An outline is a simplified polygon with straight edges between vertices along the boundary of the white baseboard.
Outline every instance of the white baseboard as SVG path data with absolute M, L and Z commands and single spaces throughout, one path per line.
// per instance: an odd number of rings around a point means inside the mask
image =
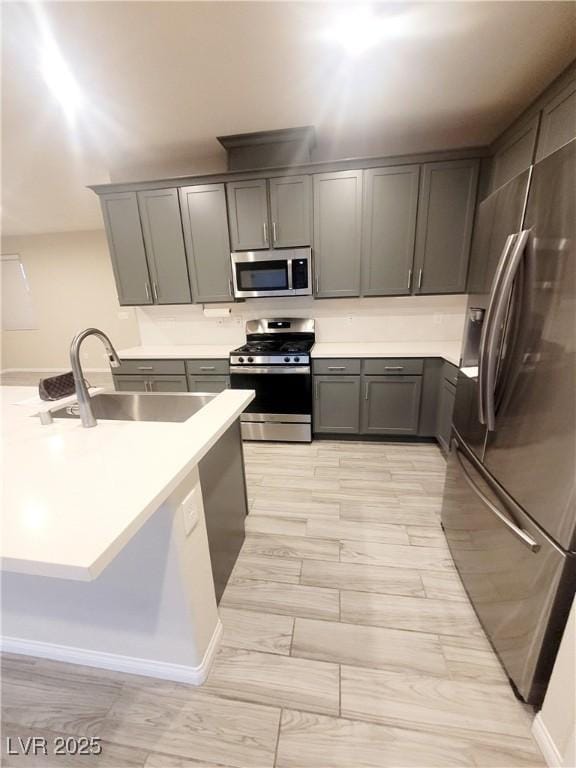
M 127 656 L 37 641 L 6 637 L 0 638 L 0 646 L 3 652 L 50 659 L 74 664 L 151 677 L 196 685 L 200 685 L 206 680 L 221 639 L 223 627 L 219 618 L 214 632 L 200 665 L 193 667 L 167 662 Z
M 541 711 L 535 717 L 532 726 L 532 734 L 542 753 L 549 768 L 562 768 L 563 764 L 563 759 L 550 734 L 541 716 Z

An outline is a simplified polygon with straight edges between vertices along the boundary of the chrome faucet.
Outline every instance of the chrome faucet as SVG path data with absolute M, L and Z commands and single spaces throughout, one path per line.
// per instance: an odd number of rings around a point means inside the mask
M 120 361 L 114 347 L 106 334 L 95 328 L 89 328 L 78 333 L 74 338 L 71 344 L 70 353 L 70 360 L 74 378 L 76 394 L 81 419 L 83 427 L 89 428 L 97 425 L 97 421 L 93 414 L 90 396 L 88 390 L 83 374 L 80 358 L 80 348 L 83 341 L 88 337 L 93 335 L 99 338 L 105 346 L 111 366 L 116 367 L 120 367 Z

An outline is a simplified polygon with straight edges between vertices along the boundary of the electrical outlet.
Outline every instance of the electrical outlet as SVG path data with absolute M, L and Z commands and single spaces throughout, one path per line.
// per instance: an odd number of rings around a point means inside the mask
M 199 521 L 200 511 L 202 503 L 199 486 L 196 486 L 181 504 L 185 535 L 189 536 L 197 525 Z

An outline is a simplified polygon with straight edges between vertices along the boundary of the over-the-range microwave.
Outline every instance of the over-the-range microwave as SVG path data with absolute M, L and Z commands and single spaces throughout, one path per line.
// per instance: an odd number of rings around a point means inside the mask
M 312 263 L 311 247 L 290 249 L 231 252 L 233 284 L 235 297 L 240 298 L 306 295 L 312 295 Z

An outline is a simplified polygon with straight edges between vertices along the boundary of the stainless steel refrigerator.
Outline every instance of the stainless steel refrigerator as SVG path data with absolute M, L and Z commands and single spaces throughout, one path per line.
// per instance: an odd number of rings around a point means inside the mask
M 480 204 L 472 252 L 467 323 L 456 394 L 451 445 L 442 510 L 442 521 L 453 558 L 479 618 L 515 689 L 527 703 L 541 703 L 575 591 L 576 567 L 576 139 L 491 194 Z

